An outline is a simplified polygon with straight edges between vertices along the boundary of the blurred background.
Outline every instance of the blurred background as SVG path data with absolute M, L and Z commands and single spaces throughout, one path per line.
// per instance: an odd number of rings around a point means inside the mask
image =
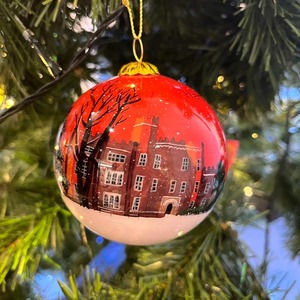
M 144 60 L 155 64 L 162 74 L 183 82 L 201 94 L 217 112 L 229 142 L 229 152 L 235 154 L 225 187 L 213 211 L 208 218 L 190 233 L 166 244 L 139 247 L 122 245 L 99 237 L 81 226 L 63 204 L 54 176 L 52 161 L 54 144 L 57 132 L 73 102 L 88 88 L 117 74 L 122 65 L 134 60 L 132 53 L 132 39 L 128 14 L 121 1 L 107 0 L 97 1 L 78 0 L 12 1 L 2 0 L 0 4 L 0 269 L 0 299 L 113 299 L 300 299 L 299 266 L 300 244 L 300 83 L 300 1 L 268 0 L 204 0 L 144 1 L 143 41 L 145 52 Z M 139 20 L 139 1 L 131 1 L 137 29 Z

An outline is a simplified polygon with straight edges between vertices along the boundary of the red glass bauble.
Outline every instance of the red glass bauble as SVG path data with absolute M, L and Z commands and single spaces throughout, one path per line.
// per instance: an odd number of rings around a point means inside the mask
M 118 76 L 97 85 L 86 92 L 74 103 L 58 135 L 54 160 L 56 177 L 64 201 L 76 218 L 91 230 L 108 239 L 128 244 L 141 245 L 165 242 L 184 234 L 196 226 L 209 214 L 223 187 L 227 169 L 226 144 L 222 128 L 215 113 L 205 100 L 189 87 L 175 80 L 159 75 L 156 71 L 144 72 L 125 71 Z

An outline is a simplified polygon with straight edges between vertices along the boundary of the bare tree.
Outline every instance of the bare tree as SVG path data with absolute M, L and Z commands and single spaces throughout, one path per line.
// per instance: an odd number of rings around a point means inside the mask
M 136 95 L 136 90 L 131 88 L 121 89 L 117 87 L 115 83 L 109 83 L 102 87 L 102 92 L 99 97 L 95 98 L 95 91 L 97 87 L 91 91 L 88 109 L 89 112 L 85 122 L 82 117 L 82 113 L 88 108 L 82 108 L 81 116 L 76 118 L 76 120 L 80 119 L 76 125 L 74 132 L 76 132 L 73 137 L 77 140 L 76 146 L 74 154 L 76 162 L 76 167 L 75 172 L 77 176 L 77 190 L 81 204 L 84 206 L 88 206 L 88 200 L 91 196 L 93 200 L 96 196 L 97 184 L 98 164 L 96 157 L 100 157 L 109 139 L 109 135 L 112 129 L 126 120 L 126 115 L 124 114 L 129 108 L 129 106 L 141 100 L 141 98 Z M 109 114 L 112 115 L 105 128 L 103 131 L 92 135 L 92 128 L 104 121 L 103 118 Z M 79 133 L 77 131 L 83 127 L 85 129 L 81 140 L 78 140 Z M 94 183 L 91 191 L 92 182 Z

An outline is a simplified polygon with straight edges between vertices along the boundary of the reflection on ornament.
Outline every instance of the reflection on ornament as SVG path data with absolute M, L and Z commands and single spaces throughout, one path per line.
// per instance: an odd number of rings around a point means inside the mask
M 211 210 L 223 187 L 227 169 L 226 144 L 223 132 L 217 117 L 206 101 L 193 90 L 181 83 L 158 74 L 157 69 L 150 68 L 147 72 L 142 72 L 131 65 L 129 69 L 125 67 L 119 76 L 97 85 L 82 95 L 73 105 L 58 135 L 54 161 L 57 181 L 66 204 L 72 212 L 84 225 L 105 238 L 128 244 L 141 245 L 161 243 L 185 234 L 203 220 Z

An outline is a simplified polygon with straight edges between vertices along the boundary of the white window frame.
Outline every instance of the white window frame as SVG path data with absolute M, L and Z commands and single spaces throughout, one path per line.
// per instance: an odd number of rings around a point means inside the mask
M 117 184 L 117 180 L 118 174 L 116 172 L 112 172 L 111 185 L 116 185 Z
M 195 203 L 195 201 L 191 201 L 189 205 L 189 208 L 192 209 L 194 207 Z
M 139 159 L 138 166 L 146 166 L 147 162 L 147 153 L 140 153 Z
M 105 192 L 103 195 L 103 207 L 108 208 L 118 209 L 120 208 L 121 196 L 120 194 L 114 193 Z
M 175 180 L 171 180 L 170 182 L 169 193 L 174 193 L 176 189 L 176 187 L 177 181 Z
M 124 178 L 122 171 L 117 178 L 117 186 L 122 186 L 123 184 L 123 176 Z
M 122 186 L 123 185 L 124 173 L 125 172 L 115 171 L 108 170 L 106 173 L 105 180 L 105 184 L 110 185 L 118 186 Z
M 114 201 L 114 207 L 115 209 L 119 209 L 120 207 L 120 202 L 121 196 L 117 195 L 116 194 Z
M 109 151 L 107 155 L 107 160 L 112 162 L 125 163 L 126 159 L 126 155 L 117 153 L 110 151 Z
M 134 187 L 135 192 L 136 191 L 141 191 L 143 187 L 144 176 L 138 175 L 136 175 Z
M 113 208 L 114 204 L 114 199 L 115 199 L 114 195 L 110 194 L 109 197 L 109 208 Z
M 179 193 L 184 193 L 186 190 L 187 186 L 187 182 L 186 181 L 182 181 L 181 184 Z
M 183 157 L 182 160 L 181 171 L 188 171 L 189 165 L 189 158 L 187 157 Z
M 157 178 L 153 178 L 150 191 L 152 192 L 156 192 L 157 191 L 158 183 L 158 179 Z
M 161 155 L 159 154 L 155 154 L 153 166 L 154 169 L 160 169 L 161 163 Z
M 103 207 L 109 207 L 108 202 L 109 204 L 109 198 L 107 193 L 106 192 L 103 196 Z
M 140 206 L 141 198 L 142 197 L 134 197 L 133 200 L 132 206 L 131 210 L 134 211 L 138 211 Z

